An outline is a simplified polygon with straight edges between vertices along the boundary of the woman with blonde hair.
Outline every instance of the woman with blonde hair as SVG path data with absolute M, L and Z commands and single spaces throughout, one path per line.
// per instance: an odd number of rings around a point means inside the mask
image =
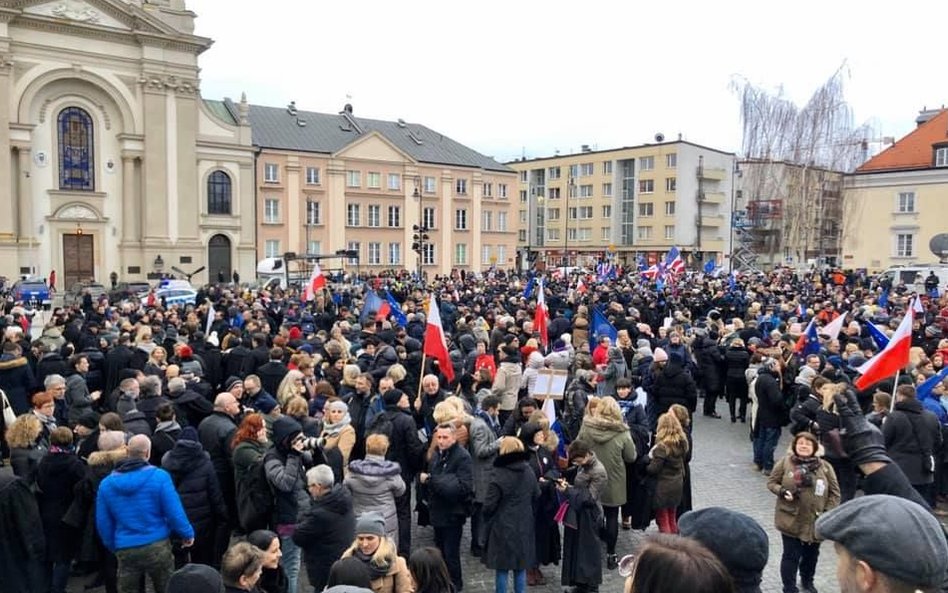
M 39 443 L 39 438 L 42 432 L 43 425 L 40 419 L 34 414 L 30 412 L 19 416 L 13 424 L 7 428 L 5 438 L 10 450 L 10 463 L 15 475 L 24 479 L 27 484 L 31 486 L 35 483 L 36 471 L 39 463 L 46 453 L 46 448 Z
M 308 437 L 318 437 L 320 433 L 320 426 L 318 421 L 309 416 L 309 405 L 303 397 L 295 396 L 288 401 L 284 410 L 285 415 L 289 416 L 299 422 L 302 428 L 304 435 Z
M 542 434 L 542 440 L 543 446 L 547 448 L 555 456 L 559 446 L 559 437 L 556 432 L 551 429 L 551 425 L 549 419 L 544 411 L 541 409 L 533 412 L 528 420 L 528 423 L 533 423 L 538 425 Z
M 693 455 L 693 440 L 691 424 L 691 416 L 687 408 L 680 404 L 673 404 L 669 409 L 676 417 L 684 430 L 687 438 L 688 449 L 683 459 L 684 467 L 682 494 L 682 499 L 677 508 L 676 518 L 687 512 L 693 509 L 690 465 Z
M 386 536 L 384 517 L 375 511 L 358 516 L 355 529 L 356 539 L 350 547 L 343 553 L 342 558 L 352 557 L 362 561 L 370 574 L 371 586 L 373 593 L 413 593 L 413 582 L 405 558 L 397 555 L 396 544 Z
M 338 397 L 345 399 L 355 393 L 356 390 L 355 385 L 356 379 L 363 373 L 357 364 L 347 364 L 343 367 L 342 378 L 338 390 Z
M 296 396 L 305 397 L 305 389 L 303 383 L 304 376 L 302 372 L 298 370 L 289 370 L 279 385 L 276 396 L 281 408 L 285 408 L 286 404 L 291 398 Z
M 165 377 L 165 373 L 168 365 L 167 352 L 164 347 L 156 346 L 151 352 L 145 365 L 143 372 L 147 375 L 154 375 L 163 378 Z
M 349 471 L 344 481 L 352 495 L 353 509 L 356 515 L 374 512 L 384 516 L 386 537 L 398 545 L 398 519 L 394 500 L 405 493 L 406 485 L 401 476 L 401 468 L 398 462 L 385 459 L 389 446 L 389 438 L 382 434 L 371 434 L 366 439 L 366 455 L 364 459 L 352 461 L 349 465 Z
M 655 494 L 652 501 L 652 505 L 660 532 L 678 534 L 676 509 L 681 502 L 684 476 L 684 458 L 688 451 L 688 438 L 675 413 L 670 411 L 659 416 L 655 438 L 655 444 L 649 454 L 648 474 L 656 476 Z

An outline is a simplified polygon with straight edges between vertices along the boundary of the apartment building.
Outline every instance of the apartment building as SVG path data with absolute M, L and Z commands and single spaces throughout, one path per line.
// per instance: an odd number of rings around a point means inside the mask
M 419 267 L 428 274 L 443 274 L 455 269 L 481 271 L 493 266 L 504 268 L 515 266 L 516 235 L 514 194 L 517 176 L 512 169 L 420 124 L 355 117 L 351 104 L 336 114 L 301 111 L 293 103 L 283 108 L 250 105 L 249 114 L 257 156 L 257 249 L 259 258 L 278 257 L 285 253 L 332 254 L 344 249 L 358 252 L 358 257 L 343 262 L 349 271 L 376 271 Z M 427 227 L 429 238 L 420 254 L 412 250 L 415 225 Z
M 948 231 L 945 211 L 948 206 L 948 109 L 922 111 L 916 120 L 917 128 L 845 177 L 843 195 L 844 226 L 843 231 L 843 266 L 847 268 L 864 268 L 872 272 L 896 265 L 907 265 L 938 261 L 928 248 L 929 241 L 937 234 Z
M 655 144 L 592 151 L 585 145 L 579 153 L 521 160 L 506 163 L 518 173 L 517 196 L 518 248 L 522 266 L 535 259 L 557 265 L 589 265 L 601 258 L 613 256 L 624 265 L 634 264 L 640 254 L 653 264 L 672 246 L 678 246 L 693 267 L 708 257 L 721 259 L 728 251 L 734 163 L 733 154 L 681 140 L 666 142 L 658 135 Z

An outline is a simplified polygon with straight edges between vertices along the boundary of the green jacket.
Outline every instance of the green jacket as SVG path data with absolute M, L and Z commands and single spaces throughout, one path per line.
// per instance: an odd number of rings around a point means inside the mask
M 589 442 L 592 450 L 607 472 L 608 481 L 599 501 L 605 506 L 621 506 L 627 502 L 626 477 L 626 465 L 634 462 L 637 456 L 635 446 L 628 427 L 624 422 L 619 422 L 594 416 L 585 416 L 577 438 Z

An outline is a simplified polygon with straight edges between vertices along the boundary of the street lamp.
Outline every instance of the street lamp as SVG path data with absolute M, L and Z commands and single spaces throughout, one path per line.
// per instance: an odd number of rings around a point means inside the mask
M 575 178 L 571 173 L 568 180 L 567 196 L 566 200 L 564 232 L 564 267 L 569 267 L 568 237 L 570 228 L 569 222 L 570 216 L 570 199 L 571 195 L 575 190 Z
M 424 254 L 430 238 L 429 233 L 430 229 L 425 225 L 423 203 L 422 196 L 418 186 L 418 176 L 415 179 L 415 185 L 412 197 L 418 201 L 419 207 L 419 224 L 414 224 L 412 228 L 414 232 L 413 237 L 412 250 L 416 252 L 417 256 L 417 274 L 419 281 L 422 279 L 422 271 Z

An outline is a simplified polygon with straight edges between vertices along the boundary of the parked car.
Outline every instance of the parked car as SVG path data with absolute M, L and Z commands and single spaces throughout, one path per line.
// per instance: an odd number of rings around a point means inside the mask
M 64 296 L 64 304 L 68 306 L 71 305 L 82 305 L 83 295 L 87 292 L 91 295 L 94 302 L 100 297 L 106 294 L 106 290 L 105 286 L 97 282 L 76 282 L 67 290 Z
M 40 305 L 48 309 L 51 304 L 50 291 L 44 279 L 33 278 L 18 280 L 10 290 L 14 300 L 26 303 L 31 303 L 35 306 Z
M 157 290 L 155 294 L 157 299 L 164 302 L 165 306 L 169 307 L 175 305 L 179 305 L 183 306 L 188 304 L 195 305 L 196 303 L 197 291 L 191 288 L 185 288 L 175 287 Z
M 145 297 L 152 287 L 148 283 L 143 281 L 137 282 L 121 282 L 117 284 L 115 288 L 109 291 L 109 299 L 110 303 L 114 304 L 123 300 L 131 298 L 137 298 L 141 299 Z

